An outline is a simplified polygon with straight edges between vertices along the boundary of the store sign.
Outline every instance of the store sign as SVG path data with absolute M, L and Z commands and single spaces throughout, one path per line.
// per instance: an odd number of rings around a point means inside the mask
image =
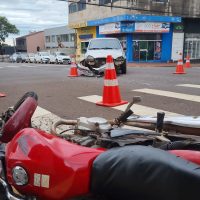
M 116 22 L 118 23 L 111 23 L 99 26 L 99 33 L 101 34 L 105 34 L 120 33 L 121 31 L 121 26 L 120 22 Z
M 133 22 L 121 22 L 121 32 L 124 33 L 130 33 L 134 32 L 135 27 L 135 23 Z
M 184 25 L 180 23 L 176 24 L 174 24 L 174 30 L 173 28 L 174 32 L 178 32 L 182 33 L 184 30 Z
M 156 23 L 152 22 L 148 22 L 140 23 L 136 22 L 135 25 L 135 32 L 142 32 L 153 33 L 151 32 L 156 33 L 168 33 L 170 29 L 170 23 L 162 23 L 154 22 Z
M 87 23 L 86 22 L 83 22 L 79 23 L 75 23 L 69 24 L 69 27 L 72 28 L 77 28 L 86 27 L 87 25 Z

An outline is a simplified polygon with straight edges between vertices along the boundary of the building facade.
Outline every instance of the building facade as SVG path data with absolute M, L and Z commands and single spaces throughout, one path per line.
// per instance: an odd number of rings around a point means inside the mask
M 27 50 L 28 53 L 36 53 L 38 51 L 43 51 L 45 48 L 44 32 L 45 31 L 38 31 L 40 32 L 35 32 L 30 34 L 26 36 Z
M 27 35 L 16 38 L 16 51 L 19 52 L 36 53 L 38 50 L 41 51 L 45 49 L 44 35 L 44 31 L 41 31 L 37 32 L 33 32 Z
M 178 0 L 142 0 L 144 1 L 136 0 L 75 0 L 77 1 L 69 4 L 69 26 L 76 29 L 77 35 L 77 57 L 80 58 L 83 53 L 83 49 L 87 46 L 89 39 L 96 37 L 115 37 L 119 39 L 123 45 L 129 62 L 168 62 L 172 60 L 175 61 L 179 59 L 180 53 L 184 53 L 185 57 L 188 53 L 192 59 L 200 59 L 200 50 L 199 46 L 200 32 L 197 27 L 200 27 L 200 19 L 193 19 L 200 17 L 200 1 L 196 0 Z
M 27 52 L 27 51 L 26 36 L 24 36 L 16 38 L 16 51 L 19 52 Z
M 59 27 L 46 29 L 44 30 L 45 38 L 45 48 L 50 51 L 52 52 L 57 50 L 68 54 L 74 54 L 75 52 L 75 30 L 70 28 L 66 26 L 63 26 Z

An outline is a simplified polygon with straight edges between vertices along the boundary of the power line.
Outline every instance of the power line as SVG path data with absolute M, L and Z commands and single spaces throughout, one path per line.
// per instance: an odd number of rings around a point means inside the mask
M 188 13 L 184 12 L 180 13 L 181 12 L 174 12 L 173 10 L 173 14 L 170 10 L 169 12 L 170 8 L 171 5 L 167 5 L 169 6 L 165 9 L 169 11 L 164 11 L 152 9 L 146 9 L 138 7 L 128 7 L 128 4 L 127 7 L 122 6 L 114 5 L 114 1 L 112 4 L 110 3 L 108 4 L 100 4 L 96 3 L 79 1 L 69 0 L 56 0 L 59 1 L 64 1 L 72 3 L 79 3 L 84 5 L 88 5 L 102 7 L 115 8 L 120 9 L 131 10 L 147 12 L 152 14 L 155 13 L 159 13 L 164 14 L 169 16 L 176 15 L 183 17 L 188 17 L 192 18 L 196 17 L 200 17 L 200 14 L 195 14 L 194 16 L 190 16 Z M 180 9 L 180 7 L 173 5 L 173 9 L 174 8 Z M 141 1 L 138 3 L 147 5 L 145 4 L 147 3 Z M 199 9 L 193 9 L 193 11 L 199 11 Z M 112 5 L 108 5 L 110 4 L 111 4 Z

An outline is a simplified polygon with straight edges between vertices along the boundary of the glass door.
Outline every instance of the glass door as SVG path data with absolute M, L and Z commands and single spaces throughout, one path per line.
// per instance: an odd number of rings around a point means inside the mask
M 144 61 L 142 62 L 147 61 L 148 57 L 147 59 L 148 55 L 148 41 L 140 41 L 139 44 L 139 55 L 140 61 Z
M 161 48 L 162 50 L 161 43 L 162 45 L 161 41 L 147 40 L 141 40 L 137 41 L 133 41 L 133 50 L 134 54 L 133 55 L 134 61 L 144 62 L 156 60 L 160 60 L 161 58 Z

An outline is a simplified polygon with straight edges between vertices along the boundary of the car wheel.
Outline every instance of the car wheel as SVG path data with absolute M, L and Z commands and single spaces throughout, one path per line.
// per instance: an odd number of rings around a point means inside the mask
M 126 60 L 121 66 L 121 72 L 122 74 L 126 74 L 127 72 Z

